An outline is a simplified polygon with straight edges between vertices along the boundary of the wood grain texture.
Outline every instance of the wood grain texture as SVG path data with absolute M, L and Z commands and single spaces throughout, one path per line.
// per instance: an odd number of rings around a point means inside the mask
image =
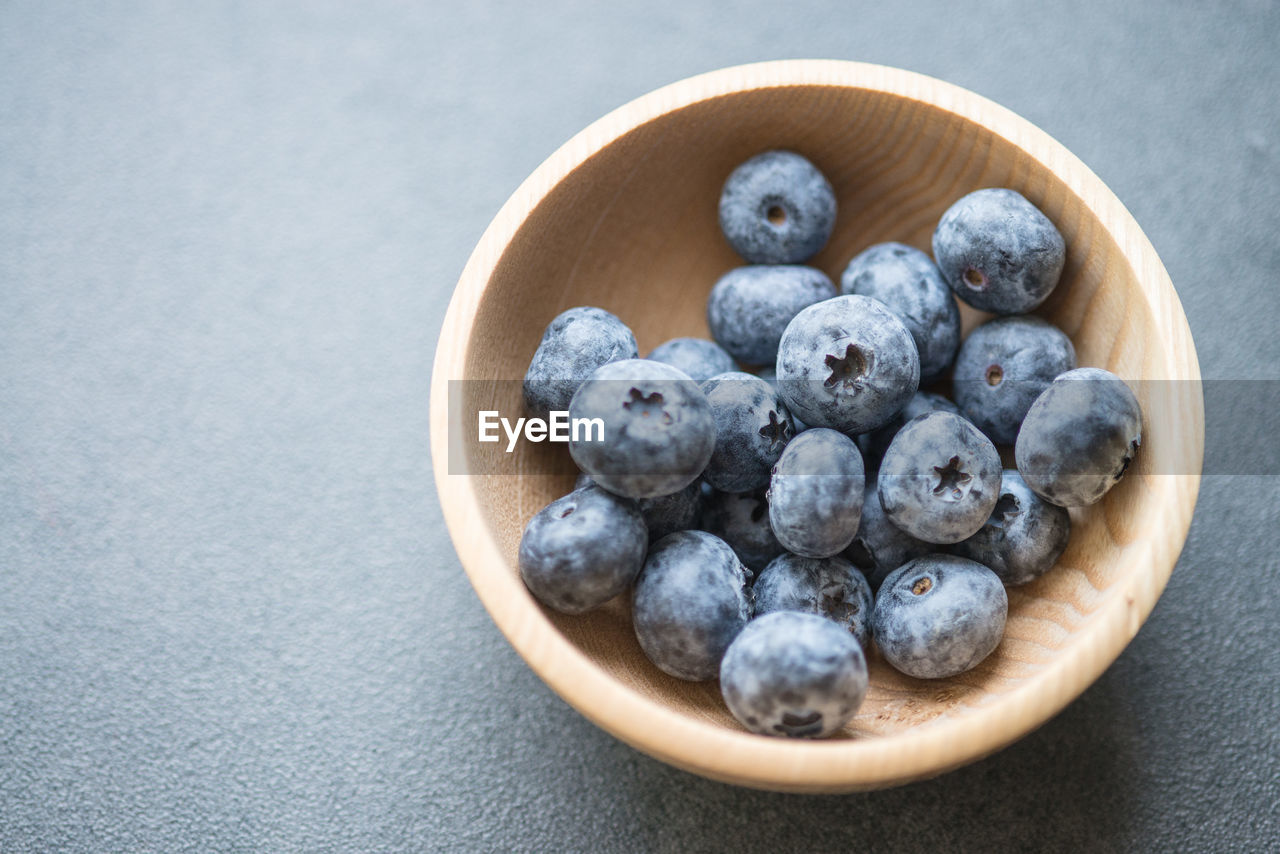
M 1185 316 L 1162 264 L 1132 217 L 1098 178 L 1056 141 L 1018 116 L 963 89 L 910 72 L 859 63 L 799 60 L 735 67 L 684 80 L 638 99 L 587 127 L 544 162 L 506 203 L 479 242 L 457 286 L 439 340 L 431 391 L 432 456 L 441 505 L 462 564 L 497 625 L 534 670 L 569 703 L 603 728 L 652 756 L 705 776 L 749 786 L 789 791 L 824 792 L 877 788 L 932 776 L 988 755 L 1046 721 L 1099 676 L 1137 632 L 1166 583 L 1191 523 L 1203 453 L 1203 413 L 1198 364 Z M 454 384 L 455 406 L 449 407 L 450 380 L 519 380 L 548 320 L 571 305 L 597 305 L 614 312 L 633 328 L 643 353 L 670 336 L 706 334 L 705 299 L 718 276 L 740 263 L 718 232 L 716 202 L 725 177 L 741 160 L 772 147 L 805 153 L 831 179 L 838 197 L 837 230 L 813 263 L 835 278 L 853 255 L 872 243 L 895 239 L 926 249 L 937 218 L 959 196 L 985 186 L 1012 186 L 1042 208 L 1063 232 L 1069 250 L 1062 282 L 1041 312 L 1071 335 L 1082 365 L 1106 367 L 1128 380 L 1182 380 L 1134 384 L 1146 417 L 1145 444 L 1130 474 L 1097 506 L 1073 511 L 1073 540 L 1052 573 L 1011 593 L 1007 636 L 981 666 L 957 678 L 932 683 L 905 677 L 871 656 L 872 687 L 865 705 L 840 737 L 820 742 L 793 742 L 748 734 L 727 713 L 715 683 L 689 684 L 664 676 L 644 658 L 632 632 L 625 596 L 584 617 L 564 617 L 541 609 L 520 582 L 514 559 L 523 526 L 534 512 L 569 489 L 574 471 L 562 447 L 524 444 L 510 457 L 491 444 L 462 461 L 462 472 L 501 467 L 511 475 L 450 474 L 449 442 L 473 427 L 477 408 L 520 413 L 518 382 Z M 983 317 L 965 308 L 966 328 Z

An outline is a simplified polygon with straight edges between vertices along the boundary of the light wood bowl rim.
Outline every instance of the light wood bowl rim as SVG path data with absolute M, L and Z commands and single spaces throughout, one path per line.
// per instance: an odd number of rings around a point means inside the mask
M 888 93 L 932 105 L 982 125 L 1052 171 L 1100 220 L 1130 264 L 1153 310 L 1155 324 L 1168 348 L 1168 378 L 1198 382 L 1201 376 L 1188 324 L 1163 264 L 1131 215 L 1103 182 L 1061 144 L 1023 118 L 963 88 L 913 72 L 871 64 L 831 60 L 784 60 L 729 67 L 682 80 L 640 97 L 591 124 L 558 149 L 521 184 L 487 228 L 464 269 L 446 313 L 435 356 L 430 399 L 431 459 L 442 512 L 462 565 L 494 622 L 533 670 L 568 703 L 600 727 L 651 756 L 706 777 L 751 787 L 794 792 L 833 792 L 875 789 L 930 777 L 989 755 L 1038 727 L 1072 701 L 1113 662 L 1145 621 L 1165 586 L 1186 537 L 1199 488 L 1203 443 L 1202 400 L 1194 394 L 1192 419 L 1182 443 L 1192 462 L 1183 474 L 1148 475 L 1152 497 L 1164 510 L 1164 528 L 1137 553 L 1146 570 L 1116 584 L 1066 648 L 1026 681 L 987 705 L 898 733 L 859 739 L 806 742 L 763 737 L 687 717 L 615 680 L 564 637 L 531 598 L 486 525 L 472 476 L 448 474 L 448 383 L 463 376 L 468 341 L 483 292 L 499 259 L 527 216 L 574 168 L 622 135 L 655 118 L 709 98 L 762 88 L 809 85 L 851 87 Z

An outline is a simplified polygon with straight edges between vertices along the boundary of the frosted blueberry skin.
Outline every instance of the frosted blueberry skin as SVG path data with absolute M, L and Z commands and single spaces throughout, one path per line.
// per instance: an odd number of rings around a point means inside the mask
M 523 532 L 518 554 L 519 571 L 526 585 L 537 599 L 552 609 L 568 614 L 580 614 L 596 607 L 625 591 L 643 566 L 649 533 L 634 501 L 614 495 L 594 485 L 589 485 L 553 502 L 533 516 Z
M 1033 402 L 1055 377 L 1076 367 L 1075 349 L 1066 334 L 1042 318 L 1028 315 L 996 318 L 974 329 L 961 345 L 953 373 L 953 393 L 962 413 L 996 444 L 1013 445 L 1023 419 Z
M 1069 513 L 1065 508 L 1048 503 L 1032 492 L 1016 470 L 1008 469 L 1003 472 L 1000 496 L 990 518 L 975 535 L 951 547 L 951 553 L 974 560 L 988 567 L 1008 586 L 1025 584 L 1039 577 L 1053 567 L 1067 546 L 1071 528 Z
M 699 479 L 678 492 L 668 495 L 636 500 L 636 504 L 647 526 L 649 542 L 652 542 L 676 531 L 695 529 L 700 524 L 703 502 L 703 482 Z M 580 472 L 574 486 L 575 491 L 594 483 L 589 475 Z
M 1130 388 L 1114 374 L 1098 368 L 1079 368 L 1058 376 L 1033 403 L 1024 420 L 1015 444 L 1015 463 L 1025 482 L 1037 495 L 1054 504 L 1067 507 L 1095 504 L 1126 473 L 1141 445 L 1142 415 L 1139 403 Z
M 782 610 L 753 620 L 738 636 L 725 655 L 720 668 L 720 682 L 723 698 L 734 717 L 750 731 L 764 735 L 793 737 L 824 737 L 838 731 L 852 718 L 864 700 L 869 686 L 865 657 L 856 640 L 838 624 L 817 615 Z
M 868 432 L 888 422 L 916 392 L 919 382 L 919 363 L 915 344 L 905 326 L 883 303 L 869 297 L 854 295 L 835 297 L 802 310 L 787 327 L 780 342 L 776 367 L 780 394 L 792 412 L 810 426 L 827 427 L 849 434 Z
M 670 340 L 656 347 L 646 358 L 667 364 L 682 371 L 695 381 L 700 383 L 718 374 L 736 370 L 733 358 L 722 348 L 714 342 L 706 339 L 685 337 Z
M 825 617 L 841 625 L 853 635 L 865 651 L 870 639 L 870 619 L 874 601 L 872 590 L 865 576 L 848 561 L 839 556 L 828 558 L 808 558 L 787 553 L 775 558 L 757 578 L 753 588 L 756 616 L 777 611 L 799 611 Z
M 526 406 L 533 414 L 545 418 L 551 410 L 566 411 L 578 387 L 599 367 L 610 362 L 636 358 L 638 353 L 636 341 L 631 330 L 610 312 L 594 307 L 574 307 L 560 314 L 548 325 L 534 354 L 523 382 L 523 393 Z
M 739 494 L 714 491 L 705 500 L 700 528 L 726 541 L 743 564 L 754 573 L 759 573 L 776 557 L 785 551 L 772 530 L 769 520 L 769 506 L 763 490 Z
M 931 258 L 924 252 L 901 243 L 891 242 L 874 245 L 852 259 L 841 276 L 841 293 L 862 295 L 878 299 L 899 316 L 910 333 L 918 349 L 922 382 L 934 379 L 949 368 L 960 344 L 961 324 L 959 310 L 952 292 Z
M 864 461 L 869 468 L 878 466 L 885 452 L 894 437 L 904 424 L 920 415 L 938 411 L 960 414 L 959 408 L 950 400 L 936 393 L 925 391 L 917 391 L 898 414 L 882 427 L 868 433 L 860 434 L 855 439 L 864 457 Z
M 841 554 L 867 578 L 873 592 L 878 590 L 886 576 L 908 561 L 935 552 L 936 546 L 913 537 L 889 521 L 880 502 L 877 482 L 869 479 L 865 490 L 860 524 L 854 539 Z
M 663 671 L 683 680 L 700 681 L 716 678 L 724 651 L 752 617 L 751 592 L 747 585 L 748 574 L 728 545 L 713 535 L 698 530 L 673 533 L 653 544 L 635 583 L 633 601 L 633 625 L 641 647 L 650 660 Z
M 1058 284 L 1065 261 L 1065 243 L 1057 228 L 1038 208 L 1015 190 L 994 188 L 975 191 L 961 198 L 944 213 L 934 233 L 932 242 L 933 254 L 945 280 L 959 298 L 977 309 L 1005 315 L 1027 313 L 1040 306 Z
M 574 395 L 569 407 L 570 419 L 601 419 L 604 426 L 603 441 L 598 441 L 598 433 L 583 430 L 576 440 L 571 437 L 567 447 L 576 464 L 604 489 L 632 498 L 652 498 L 677 492 L 695 482 L 705 467 L 715 446 L 715 422 L 709 402 L 696 383 L 674 367 L 647 360 L 633 359 L 607 364 L 596 370 Z
M 698 480 L 681 490 L 670 495 L 638 499 L 637 504 L 648 529 L 650 543 L 675 532 L 696 529 L 699 525 L 703 505 L 702 482 Z
M 734 269 L 722 276 L 713 287 L 708 299 L 707 312 L 708 326 L 715 341 L 735 359 L 747 365 L 771 365 L 775 362 L 781 337 L 788 324 L 803 308 L 837 295 L 835 286 L 823 271 L 803 266 L 748 266 Z
M 917 558 L 887 576 L 877 595 L 872 618 L 872 632 L 876 646 L 891 666 L 910 676 L 924 679 L 947 678 L 974 668 L 996 648 L 1002 638 L 1007 616 L 1008 600 L 1004 586 L 992 570 L 970 559 L 941 554 Z
M 751 264 L 794 264 L 806 261 L 825 245 L 833 229 L 836 215 L 836 198 L 831 184 L 808 159 L 794 152 L 777 150 L 765 152 L 749 159 L 734 170 L 724 184 L 719 203 L 719 222 L 726 239 L 738 254 Z
M 997 450 L 987 437 L 963 417 L 946 412 L 934 412 L 917 417 L 903 427 L 894 438 L 883 458 L 878 476 L 879 497 L 886 516 L 895 525 L 916 538 L 930 543 L 947 544 L 958 542 L 976 533 L 989 518 L 999 496 L 1002 467 Z
M 710 404 L 716 424 L 716 445 L 704 474 L 705 480 L 718 490 L 738 493 L 756 490 L 768 486 L 771 469 L 795 433 L 789 412 L 769 383 L 755 376 L 741 372 L 729 372 L 714 377 L 700 385 Z
M 798 555 L 816 558 L 832 557 L 847 548 L 857 532 L 862 509 L 865 477 L 861 455 L 853 441 L 841 433 L 826 428 L 813 428 L 794 438 L 784 451 L 773 470 L 768 493 L 770 527 L 784 548 Z
M 761 369 L 756 374 L 759 378 L 768 382 L 775 391 L 778 389 L 778 384 L 776 370 L 772 365 Z M 795 416 L 795 413 L 790 413 L 794 430 L 793 435 L 803 432 L 808 429 L 808 425 L 806 425 Z

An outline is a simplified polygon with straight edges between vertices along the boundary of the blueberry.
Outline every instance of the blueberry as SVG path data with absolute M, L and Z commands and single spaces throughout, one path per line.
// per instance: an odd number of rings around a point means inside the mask
M 835 286 L 823 271 L 801 266 L 749 266 L 733 269 L 720 278 L 713 287 L 707 305 L 708 326 L 715 341 L 736 359 L 748 365 L 771 365 L 775 362 L 781 336 L 789 323 L 804 308 L 836 295 Z
M 768 486 L 771 467 L 776 463 L 794 432 L 789 413 L 775 391 L 766 381 L 741 371 L 717 375 L 700 385 L 711 406 L 717 429 L 715 448 L 705 471 L 705 479 L 716 489 L 727 492 L 747 492 Z
M 1013 444 L 1019 427 L 1032 403 L 1054 378 L 1076 366 L 1075 351 L 1070 339 L 1059 329 L 1041 318 L 1029 315 L 996 318 L 974 329 L 961 345 L 953 373 L 953 394 L 962 412 L 996 444 Z
M 841 433 L 826 428 L 814 428 L 792 439 L 774 468 L 768 493 L 770 525 L 779 541 L 787 550 L 806 557 L 830 557 L 847 548 L 857 531 L 861 513 L 865 480 L 861 455 L 853 441 Z
M 770 561 L 785 551 L 774 534 L 769 522 L 769 508 L 763 490 L 742 494 L 715 492 L 706 498 L 701 523 L 702 529 L 715 535 L 729 544 L 743 564 L 754 573 L 762 571 Z
M 904 424 L 920 415 L 936 411 L 942 411 L 960 414 L 957 405 L 941 395 L 926 391 L 917 391 L 902 409 L 889 422 L 873 431 L 858 435 L 856 441 L 864 456 L 864 461 L 868 467 L 878 466 L 891 441 Z
M 723 698 L 734 717 L 751 731 L 766 735 L 794 737 L 822 737 L 837 732 L 853 717 L 865 698 L 869 685 L 865 657 L 856 640 L 836 623 L 822 617 L 793 611 L 779 611 L 752 621 L 731 645 L 720 667 L 720 682 Z
M 633 625 L 641 647 L 650 660 L 663 671 L 682 680 L 699 681 L 716 678 L 725 650 L 753 615 L 747 574 L 732 550 L 721 539 L 700 530 L 672 533 L 652 545 L 633 590 Z
M 678 492 L 663 496 L 639 499 L 637 503 L 648 529 L 650 542 L 663 538 L 672 532 L 696 529 L 700 522 L 703 503 L 702 482 L 698 480 Z
M 936 546 L 913 537 L 889 521 L 880 502 L 877 485 L 874 480 L 869 480 L 866 487 L 859 527 L 852 544 L 841 554 L 865 575 L 873 592 L 878 590 L 886 576 L 908 561 L 935 552 Z
M 905 326 L 884 304 L 870 297 L 854 295 L 836 297 L 801 310 L 787 327 L 780 342 L 776 368 L 780 393 L 792 412 L 810 426 L 827 427 L 851 434 L 870 431 L 888 422 L 904 406 L 918 388 L 920 372 L 916 346 Z
M 934 412 L 914 418 L 898 432 L 885 453 L 878 476 L 878 491 L 885 514 L 893 524 L 920 540 L 942 544 L 958 542 L 976 533 L 989 517 L 998 499 L 1001 479 L 1001 461 L 993 443 L 966 419 L 948 412 Z
M 757 374 L 759 378 L 764 380 L 769 383 L 771 387 L 777 390 L 778 386 L 776 370 L 773 366 L 769 366 L 760 369 Z M 791 417 L 794 430 L 793 435 L 807 430 L 808 426 L 798 419 L 793 412 Z
M 1064 507 L 1094 504 L 1126 473 L 1140 446 L 1143 420 L 1139 403 L 1130 388 L 1114 374 L 1098 368 L 1079 368 L 1058 376 L 1033 403 L 1024 420 L 1015 444 L 1015 458 L 1019 472 L 1029 487 L 1046 500 Z
M 628 589 L 643 565 L 648 541 L 647 530 L 640 512 L 633 501 L 615 495 L 593 485 L 589 485 L 551 503 L 534 515 L 526 527 L 519 546 L 518 565 L 522 578 L 532 593 L 547 606 L 564 613 L 580 614 L 600 605 Z
M 932 555 L 913 560 L 887 576 L 877 595 L 872 618 L 872 634 L 884 658 L 899 671 L 917 678 L 946 678 L 974 668 L 998 646 L 1004 630 L 1009 602 L 1002 582 L 990 569 L 974 561 L 950 555 Z
M 575 307 L 567 310 L 553 319 L 546 329 L 532 359 L 523 382 L 523 392 L 526 407 L 538 417 L 546 417 L 549 411 L 566 411 L 577 388 L 599 367 L 610 362 L 636 358 L 638 351 L 634 336 L 629 328 L 610 312 L 594 307 Z
M 976 534 L 952 547 L 953 553 L 979 562 L 991 569 L 1007 585 L 1020 585 L 1035 579 L 1053 567 L 1067 545 L 1071 529 L 1069 513 L 1065 508 L 1046 502 L 1033 493 L 1016 470 L 1008 469 L 1003 472 L 1000 496 L 990 518 Z
M 858 294 L 878 299 L 898 315 L 910 333 L 918 349 L 922 381 L 928 381 L 942 374 L 951 364 L 960 343 L 960 313 L 954 297 L 934 262 L 926 253 L 901 243 L 890 242 L 874 245 L 853 258 L 841 276 L 841 293 Z
M 828 240 L 835 222 L 836 200 L 832 186 L 817 168 L 804 156 L 788 151 L 768 151 L 746 161 L 732 172 L 724 185 L 719 203 L 719 222 L 725 237 L 737 253 L 749 262 L 760 264 L 790 264 L 803 262 L 818 252 Z
M 1065 261 L 1065 243 L 1059 231 L 1043 213 L 1019 193 L 1009 189 L 982 189 L 964 196 L 944 213 L 933 235 L 933 254 L 945 280 L 960 298 L 975 308 L 999 314 L 1021 314 L 1031 311 L 1044 302 L 1058 283 Z
M 845 627 L 865 650 L 870 639 L 870 617 L 873 604 L 873 593 L 865 576 L 848 561 L 840 557 L 820 558 L 807 558 L 791 554 L 783 554 L 773 560 L 760 575 L 753 586 L 756 616 L 777 611 L 800 611 L 826 617 Z
M 690 376 L 694 380 L 700 383 L 718 374 L 735 370 L 733 358 L 722 348 L 714 342 L 706 339 L 685 337 L 672 339 L 656 347 L 646 358 L 673 366 Z
M 640 499 L 636 502 L 648 530 L 648 540 L 652 542 L 676 531 L 698 528 L 704 502 L 703 481 L 699 479 L 683 489 L 669 495 Z M 574 485 L 575 491 L 595 483 L 587 473 L 580 473 Z
M 586 428 L 569 441 L 569 451 L 577 465 L 605 489 L 633 498 L 650 498 L 678 492 L 699 478 L 715 446 L 715 420 L 705 395 L 689 377 L 673 367 L 654 361 L 634 359 L 607 364 L 596 370 L 574 395 L 569 407 L 570 419 L 599 419 L 603 424 L 603 441 L 598 432 Z

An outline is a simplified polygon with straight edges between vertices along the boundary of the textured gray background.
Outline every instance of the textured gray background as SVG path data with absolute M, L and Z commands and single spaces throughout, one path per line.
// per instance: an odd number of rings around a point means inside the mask
M 442 313 L 468 253 L 505 198 L 544 157 L 585 124 L 639 94 L 691 74 L 745 61 L 800 56 L 862 59 L 920 70 L 981 92 L 1044 127 L 1095 169 L 1143 224 L 1183 297 L 1206 377 L 1279 377 L 1280 11 L 1276 3 L 921 4 L 889 12 L 878 4 L 763 1 L 755 3 L 228 3 L 0 4 L 0 849 L 7 851 L 834 849 L 1258 850 L 1280 844 L 1280 658 L 1276 657 L 1280 479 L 1207 477 L 1186 551 L 1151 619 L 1115 666 L 1053 722 L 1000 754 L 941 779 L 888 792 L 846 797 L 778 796 L 706 782 L 643 757 L 587 723 L 541 684 L 495 630 L 462 574 L 438 513 L 427 453 L 428 373 Z M 1275 440 L 1270 422 L 1243 429 L 1252 444 Z

